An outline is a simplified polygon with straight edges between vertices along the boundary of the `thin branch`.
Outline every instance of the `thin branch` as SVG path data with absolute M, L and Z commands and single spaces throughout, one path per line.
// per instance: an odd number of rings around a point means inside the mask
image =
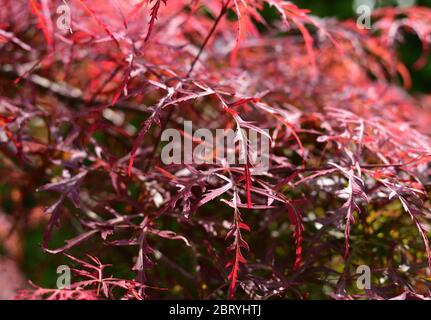
M 193 61 L 187 74 L 187 78 L 190 76 L 193 71 L 193 70 L 201 55 L 208 42 L 214 33 L 220 21 L 227 11 L 228 7 L 230 3 L 230 0 L 227 0 L 225 4 L 222 5 L 222 8 L 212 27 L 204 41 L 200 48 L 199 52 L 198 53 Z

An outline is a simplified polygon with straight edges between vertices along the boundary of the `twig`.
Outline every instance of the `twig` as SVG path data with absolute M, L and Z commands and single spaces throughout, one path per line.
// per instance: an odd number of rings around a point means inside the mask
M 211 29 L 200 48 L 198 53 L 193 61 L 187 74 L 188 78 L 191 74 L 203 51 L 216 29 L 219 23 L 224 15 L 227 11 L 230 0 L 229 0 L 224 4 L 223 4 L 222 8 Z

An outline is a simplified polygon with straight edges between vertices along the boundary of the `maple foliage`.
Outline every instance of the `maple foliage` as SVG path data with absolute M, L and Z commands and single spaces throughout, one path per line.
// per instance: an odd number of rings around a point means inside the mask
M 36 284 L 19 292 L 18 299 L 141 299 L 180 296 L 184 298 L 307 298 L 314 285 L 321 286 L 322 295 L 340 299 L 431 298 L 429 275 L 431 253 L 428 236 L 430 223 L 431 99 L 409 92 L 412 80 L 397 51 L 407 33 L 415 35 L 422 43 L 422 53 L 415 65 L 419 69 L 428 62 L 431 33 L 431 9 L 423 7 L 382 8 L 374 12 L 372 30 L 358 29 L 354 20 L 322 19 L 286 0 L 220 0 L 66 1 L 72 12 L 70 32 L 56 28 L 56 8 L 61 2 L 50 0 L 0 1 L 0 58 L 0 119 L 1 183 L 27 194 L 43 207 L 47 221 L 40 249 L 54 255 L 62 254 L 74 266 L 75 281 L 70 289 L 45 289 Z M 166 128 L 181 129 L 186 120 L 210 129 L 233 129 L 246 164 L 232 167 L 226 163 L 165 165 L 160 161 L 161 135 Z M 268 171 L 259 175 L 249 160 L 253 155 L 248 138 L 242 132 L 247 129 L 261 133 L 268 128 L 270 141 L 270 166 Z M 373 270 L 373 289 L 357 291 L 355 267 L 366 264 Z M 22 208 L 12 215 L 17 227 L 26 231 L 30 211 Z M 128 268 L 127 275 L 108 276 L 104 270 L 115 266 L 114 255 Z M 51 239 L 72 225 L 73 233 L 59 245 Z M 263 13 L 267 10 L 278 18 L 270 20 Z

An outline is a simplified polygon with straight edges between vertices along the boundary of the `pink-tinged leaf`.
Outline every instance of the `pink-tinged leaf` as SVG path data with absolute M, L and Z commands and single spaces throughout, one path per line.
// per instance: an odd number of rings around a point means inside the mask
M 66 244 L 62 247 L 55 249 L 50 249 L 44 245 L 44 249 L 45 251 L 50 253 L 55 254 L 61 253 L 68 250 L 84 241 L 89 238 L 93 235 L 99 232 L 99 230 L 95 229 L 83 233 L 72 239 L 68 240 L 66 240 Z
M 107 24 L 104 24 L 94 12 L 92 9 L 87 6 L 83 0 L 78 0 L 79 2 L 82 6 L 88 13 L 104 31 L 108 34 L 110 38 L 114 41 L 118 48 L 120 48 L 120 44 L 114 35 L 106 25 Z
M 198 203 L 198 207 L 202 206 L 203 205 L 208 202 L 209 202 L 225 193 L 232 188 L 233 184 L 230 182 L 225 185 L 219 188 L 212 190 L 208 191 L 202 198 Z
M 251 192 L 251 187 L 252 185 L 251 181 L 250 166 L 248 158 L 248 154 L 247 156 L 247 163 L 244 167 L 244 171 L 245 179 L 246 183 L 247 205 L 249 209 L 252 207 Z
M 153 7 L 151 9 L 151 17 L 150 19 L 148 31 L 146 36 L 145 39 L 146 43 L 148 41 L 150 37 L 154 27 L 156 21 L 158 17 L 158 13 L 162 3 L 163 1 L 164 5 L 167 5 L 167 0 L 155 0 L 154 3 Z M 150 2 L 153 0 L 147 0 Z
M 349 254 L 349 242 L 351 225 L 355 223 L 354 214 L 355 210 L 360 214 L 360 208 L 356 202 L 359 201 L 368 202 L 368 198 L 363 190 L 364 186 L 363 180 L 359 176 L 355 175 L 352 169 L 346 169 L 334 163 L 329 163 L 338 169 L 340 173 L 344 175 L 348 180 L 348 186 L 344 189 L 337 192 L 337 196 L 343 197 L 347 199 L 340 209 L 336 212 L 345 220 L 345 228 L 344 232 L 345 236 L 345 250 L 344 257 L 347 258 Z
M 142 8 L 147 2 L 148 4 L 148 0 L 141 0 L 140 2 L 136 3 L 131 11 L 127 14 L 126 21 L 128 21 L 134 17 Z
M 183 236 L 178 235 L 174 232 L 169 230 L 160 230 L 150 229 L 147 231 L 162 238 L 164 238 L 174 240 L 182 240 L 186 245 L 190 247 L 191 246 L 189 241 Z
M 431 248 L 429 243 L 428 234 L 429 230 L 427 230 L 426 226 L 421 222 L 421 217 L 426 215 L 417 207 L 423 207 L 423 202 L 420 198 L 422 191 L 417 189 L 401 185 L 398 183 L 391 182 L 389 179 L 380 179 L 379 177 L 378 181 L 384 185 L 390 192 L 389 198 L 397 197 L 401 203 L 403 208 L 409 215 L 412 221 L 416 226 L 423 240 L 425 246 L 425 250 L 427 255 L 428 266 L 431 271 Z M 406 199 L 406 195 L 409 195 L 411 200 L 410 202 Z
M 293 270 L 297 269 L 300 264 L 302 255 L 302 249 L 303 235 L 304 227 L 302 223 L 302 217 L 300 213 L 297 208 L 295 208 L 292 204 L 288 204 L 287 206 L 287 210 L 290 222 L 294 229 L 295 247 L 296 245 L 295 254 L 296 256 L 293 268 Z
M 137 151 L 140 145 L 141 145 L 146 134 L 150 128 L 153 122 L 158 121 L 154 118 L 157 116 L 153 114 L 151 117 L 146 120 L 139 131 L 139 132 L 134 142 L 131 153 L 130 152 L 130 157 L 128 165 L 128 176 L 131 176 L 133 167 L 134 159 L 135 161 Z
M 126 71 L 119 89 L 113 98 L 111 105 L 114 106 L 120 97 L 123 92 L 127 91 L 127 86 L 129 79 L 130 81 L 130 77 L 133 67 L 134 55 L 132 55 L 130 59 L 129 65 Z
M 235 297 L 235 290 L 237 282 L 239 269 L 241 264 L 247 264 L 247 262 L 243 255 L 241 251 L 242 247 L 248 251 L 250 250 L 249 246 L 246 241 L 242 238 L 241 231 L 242 230 L 250 231 L 249 226 L 243 222 L 239 211 L 236 207 L 234 210 L 234 222 L 226 236 L 226 238 L 233 238 L 233 242 L 226 250 L 234 252 L 234 257 L 226 264 L 226 268 L 232 268 L 227 279 L 230 280 L 229 293 L 229 298 L 232 299 Z M 233 202 L 236 203 L 238 198 L 239 198 L 235 190 Z
M 80 208 L 80 201 L 79 192 L 80 186 L 84 177 L 86 176 L 87 172 L 83 172 L 71 178 L 62 180 L 62 181 L 47 184 L 41 187 L 37 190 L 38 192 L 45 191 L 52 191 L 57 192 L 61 194 L 60 198 L 55 202 L 52 206 L 45 210 L 45 213 L 50 214 L 50 219 L 47 227 L 45 231 L 44 236 L 43 247 L 47 249 L 54 227 L 58 226 L 63 202 L 67 198 L 73 203 L 76 208 Z

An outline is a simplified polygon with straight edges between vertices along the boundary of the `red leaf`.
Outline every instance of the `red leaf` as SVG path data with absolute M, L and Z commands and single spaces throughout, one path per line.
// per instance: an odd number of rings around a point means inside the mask
M 154 120 L 154 116 L 151 116 L 150 118 L 145 121 L 139 132 L 137 137 L 134 142 L 132 150 L 130 154 L 130 157 L 128 165 L 128 176 L 131 176 L 133 165 L 136 155 L 136 153 L 144 138 L 146 134 L 150 128 Z
M 48 29 L 45 17 L 42 13 L 40 9 L 40 5 L 35 1 L 37 0 L 30 0 L 29 4 L 33 13 L 37 16 L 40 29 L 42 29 L 43 33 L 48 45 L 51 46 L 53 45 L 53 41 L 51 33 Z
M 149 24 L 149 26 L 147 34 L 145 38 L 145 42 L 147 42 L 149 39 L 153 30 L 156 19 L 157 21 L 158 16 L 158 12 L 160 8 L 162 1 L 166 6 L 167 4 L 167 0 L 155 0 L 155 2 L 152 8 L 151 9 L 151 16 Z M 149 2 L 152 0 L 148 0 Z
M 84 2 L 83 0 L 78 0 L 79 2 L 90 15 L 91 16 L 93 17 L 96 22 L 111 38 L 114 41 L 118 48 L 120 48 L 120 45 L 118 41 L 110 30 L 97 16 L 92 9 L 87 6 Z
M 243 229 L 250 232 L 251 231 L 249 226 L 246 224 L 242 222 L 239 223 L 239 228 Z

